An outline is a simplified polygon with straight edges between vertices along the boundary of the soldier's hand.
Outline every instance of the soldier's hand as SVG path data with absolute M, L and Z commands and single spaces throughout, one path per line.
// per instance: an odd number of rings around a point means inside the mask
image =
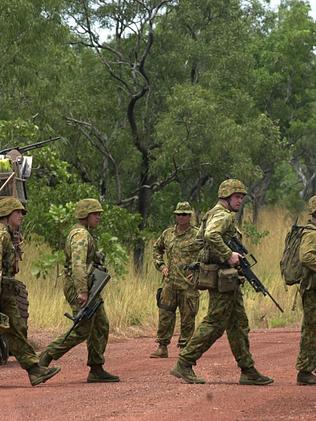
M 77 297 L 78 302 L 81 307 L 85 307 L 84 306 L 86 303 L 88 299 L 88 292 L 83 292 L 79 294 L 78 295 L 78 299 Z
M 232 252 L 232 254 L 228 260 L 227 259 L 227 263 L 231 266 L 236 266 L 238 265 L 240 260 L 242 257 L 242 255 L 236 252 Z
M 194 280 L 193 279 L 193 273 L 192 272 L 188 274 L 187 279 L 190 281 Z
M 167 267 L 163 267 L 162 272 L 161 270 L 163 277 L 167 278 L 169 274 L 169 269 Z

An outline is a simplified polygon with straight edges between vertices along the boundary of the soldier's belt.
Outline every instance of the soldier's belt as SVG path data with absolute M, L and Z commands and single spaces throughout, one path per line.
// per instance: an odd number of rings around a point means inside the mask
M 228 292 L 233 291 L 237 289 L 240 283 L 238 272 L 235 268 L 226 268 L 216 264 L 206 264 L 198 262 L 186 266 L 187 269 L 193 271 L 194 275 L 194 281 L 195 288 L 201 290 L 214 289 L 218 289 L 219 292 Z

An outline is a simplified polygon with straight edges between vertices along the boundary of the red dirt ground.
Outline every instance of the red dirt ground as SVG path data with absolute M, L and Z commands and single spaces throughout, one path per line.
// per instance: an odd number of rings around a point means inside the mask
M 110 342 L 106 354 L 106 367 L 110 372 L 120 375 L 122 382 L 110 384 L 87 384 L 86 350 L 84 345 L 80 345 L 64 356 L 58 363 L 63 369 L 53 380 L 32 389 L 25 373 L 11 357 L 8 365 L 0 367 L 0 420 L 8 421 L 47 420 L 158 420 L 173 421 L 184 420 L 316 420 L 316 386 L 297 386 L 295 364 L 300 335 L 298 329 L 276 329 L 274 330 L 260 330 L 250 333 L 251 348 L 259 370 L 274 377 L 275 383 L 266 387 L 238 385 L 239 373 L 229 348 L 226 337 L 221 338 L 199 361 L 196 369 L 197 373 L 207 379 L 208 383 L 204 385 L 189 385 L 169 375 L 170 368 L 175 364 L 178 352 L 175 339 L 170 347 L 169 358 L 160 360 L 149 359 L 149 354 L 156 346 L 153 338 L 130 339 L 120 342 Z M 45 345 L 51 337 L 33 334 L 33 338 Z

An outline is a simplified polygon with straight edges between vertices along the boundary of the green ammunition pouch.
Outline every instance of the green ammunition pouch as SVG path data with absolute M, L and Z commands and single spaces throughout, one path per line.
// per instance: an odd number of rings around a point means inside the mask
M 219 266 L 215 264 L 208 264 L 200 263 L 198 277 L 195 283 L 195 288 L 200 290 L 215 289 L 217 288 L 218 278 L 218 274 Z
M 219 269 L 218 272 L 218 291 L 224 293 L 224 292 L 228 292 L 235 291 L 238 287 L 240 283 L 239 281 L 239 277 L 238 270 L 234 268 L 227 268 L 223 269 Z
M 177 306 L 175 305 L 169 305 L 163 302 L 162 301 L 162 296 L 161 298 L 163 288 L 158 288 L 156 293 L 156 297 L 157 307 L 161 309 L 162 309 L 175 313 L 177 308 Z

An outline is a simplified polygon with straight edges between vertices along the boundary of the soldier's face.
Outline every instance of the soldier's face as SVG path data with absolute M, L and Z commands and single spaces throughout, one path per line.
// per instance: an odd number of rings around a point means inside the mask
M 97 226 L 101 221 L 101 212 L 91 212 L 93 213 L 89 213 L 87 220 L 87 225 L 92 229 L 97 227 Z
M 191 214 L 187 214 L 183 213 L 184 214 L 176 214 L 176 223 L 179 225 L 185 225 L 189 224 L 191 218 Z
M 9 215 L 8 219 L 8 223 L 13 229 L 17 229 L 21 224 L 23 220 L 23 216 L 24 216 L 21 210 L 15 210 Z
M 242 202 L 245 195 L 240 193 L 233 193 L 230 197 L 228 202 L 231 210 L 235 212 L 237 212 L 240 208 Z

